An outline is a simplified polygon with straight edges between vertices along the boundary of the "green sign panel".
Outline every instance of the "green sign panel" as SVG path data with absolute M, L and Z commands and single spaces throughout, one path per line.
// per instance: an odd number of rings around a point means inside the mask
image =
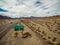
M 20 25 L 15 24 L 17 25 L 14 25 L 14 30 L 17 31 L 23 31 L 24 29 L 24 25 L 20 24 Z

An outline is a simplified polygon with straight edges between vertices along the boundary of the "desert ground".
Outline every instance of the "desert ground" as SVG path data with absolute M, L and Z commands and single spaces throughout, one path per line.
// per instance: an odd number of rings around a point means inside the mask
M 53 17 L 39 18 L 28 18 L 14 19 L 0 19 L 0 45 L 60 45 L 60 16 L 56 16 L 54 17 L 53 15 Z M 14 35 L 16 31 L 14 31 L 14 28 L 13 28 L 15 24 L 17 24 L 18 22 L 20 24 L 21 22 L 24 26 L 24 30 L 23 33 L 29 32 L 28 33 L 31 35 L 26 37 L 27 38 L 22 38 L 22 34 L 21 31 L 17 31 L 18 35 L 16 38 L 15 35 Z

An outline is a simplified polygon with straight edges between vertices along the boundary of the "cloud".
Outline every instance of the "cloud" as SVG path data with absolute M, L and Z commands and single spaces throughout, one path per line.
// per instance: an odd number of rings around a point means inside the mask
M 13 18 L 19 18 L 19 17 L 30 17 L 30 16 L 35 16 L 35 17 L 45 17 L 45 16 L 53 16 L 53 15 L 59 15 L 60 14 L 60 0 L 0 0 L 1 4 L 0 5 L 1 8 L 5 9 L 5 10 L 8 10 L 8 12 L 5 12 L 1 14 L 4 14 L 5 16 L 8 16 Z M 0 13 L 1 13 L 1 12 Z

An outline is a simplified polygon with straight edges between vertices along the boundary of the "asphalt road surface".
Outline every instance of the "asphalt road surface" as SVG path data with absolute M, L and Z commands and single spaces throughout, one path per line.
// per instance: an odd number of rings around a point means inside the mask
M 14 20 L 12 24 L 10 23 L 5 26 L 1 29 L 0 30 L 0 40 L 9 30 L 10 32 L 10 28 L 12 28 L 14 24 L 18 22 L 18 20 L 15 20 L 15 22 Z

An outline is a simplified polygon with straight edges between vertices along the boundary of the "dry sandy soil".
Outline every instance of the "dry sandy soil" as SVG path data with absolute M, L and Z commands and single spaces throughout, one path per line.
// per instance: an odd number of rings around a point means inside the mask
M 9 29 L 10 31 L 0 40 L 0 45 L 60 45 L 60 16 L 53 16 L 53 17 L 48 17 L 48 18 L 31 18 L 29 19 L 29 18 L 25 18 L 25 19 L 18 19 L 17 23 L 22 23 L 26 27 L 24 28 L 24 32 L 22 33 L 29 32 L 31 34 L 31 37 L 28 36 L 26 38 L 22 38 L 22 34 L 21 34 L 21 31 L 17 31 L 18 35 L 17 37 L 14 37 L 14 33 L 16 32 L 14 30 L 12 25 L 12 28 Z M 8 22 L 9 22 L 9 21 Z M 14 22 L 13 22 L 14 23 Z M 8 28 L 7 29 L 8 29 Z

